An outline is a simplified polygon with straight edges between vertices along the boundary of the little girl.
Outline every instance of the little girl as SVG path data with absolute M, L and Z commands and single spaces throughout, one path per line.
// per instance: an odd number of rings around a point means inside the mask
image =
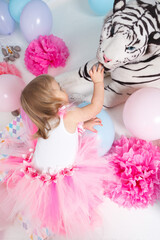
M 98 67 L 94 66 L 90 71 L 90 75 L 92 79 L 94 86 L 93 96 L 90 104 L 82 108 L 74 107 L 69 104 L 68 95 L 52 77 L 48 75 L 41 75 L 32 80 L 24 89 L 21 95 L 21 100 L 22 108 L 32 121 L 36 127 L 36 129 L 31 140 L 35 145 L 33 149 L 29 148 L 27 152 L 24 146 L 25 150 L 22 156 L 16 156 L 16 153 L 11 156 L 0 164 L 0 169 L 8 173 L 0 187 L 1 201 L 0 207 L 8 220 L 13 218 L 19 211 L 31 224 L 33 231 L 37 231 L 42 228 L 48 228 L 53 234 L 64 235 L 70 239 L 85 232 L 94 225 L 98 218 L 97 212 L 97 208 L 103 200 L 103 182 L 106 178 L 107 168 L 105 158 L 98 155 L 97 140 L 94 134 L 89 134 L 78 138 L 79 123 L 84 122 L 84 128 L 94 131 L 94 125 L 101 125 L 101 121 L 96 116 L 102 109 L 104 98 L 104 91 L 103 76 L 104 70 L 100 63 Z

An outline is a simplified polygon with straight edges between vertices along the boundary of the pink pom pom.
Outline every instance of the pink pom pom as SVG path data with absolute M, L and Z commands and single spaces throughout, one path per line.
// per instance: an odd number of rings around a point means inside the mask
M 159 149 L 150 142 L 132 137 L 131 138 L 121 137 L 119 140 L 115 141 L 107 157 L 107 162 L 108 160 L 113 169 L 115 180 L 112 181 L 105 184 L 105 194 L 111 199 L 115 202 L 125 207 L 141 207 L 143 208 L 149 205 L 154 203 L 160 196 L 160 153 Z
M 17 76 L 21 78 L 21 74 L 19 70 L 18 70 L 14 64 L 9 64 L 6 62 L 0 62 L 0 75 L 5 74 L 9 74 Z
M 27 48 L 25 52 L 25 63 L 28 70 L 32 73 L 37 76 L 41 74 L 47 74 L 49 65 L 50 66 L 52 66 L 56 68 L 60 66 L 64 67 L 66 63 L 66 61 L 69 55 L 69 53 L 68 49 L 63 40 L 53 35 L 48 35 L 50 36 L 39 36 L 39 38 L 32 41 L 31 42 Z

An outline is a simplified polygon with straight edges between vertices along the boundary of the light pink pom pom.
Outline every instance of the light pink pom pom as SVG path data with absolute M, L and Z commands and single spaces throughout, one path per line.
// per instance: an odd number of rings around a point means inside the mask
M 50 36 L 39 36 L 39 38 L 32 41 L 31 42 L 27 48 L 25 52 L 25 63 L 28 70 L 32 73 L 37 76 L 41 74 L 47 74 L 48 72 L 48 67 L 51 66 L 56 68 L 60 66 L 64 67 L 66 63 L 66 61 L 69 55 L 69 52 L 67 47 L 62 39 L 53 35 L 48 35 Z
M 150 142 L 148 142 L 132 137 L 131 138 L 121 137 L 119 140 L 115 141 L 107 157 L 107 160 L 113 168 L 115 179 L 113 181 L 106 183 L 105 187 L 106 191 L 105 194 L 111 199 L 115 202 L 125 207 L 146 207 L 150 204 L 153 204 L 160 196 L 160 153 L 159 149 Z
M 6 62 L 0 62 L 0 75 L 5 74 L 9 74 L 17 76 L 21 78 L 21 74 L 19 70 L 18 70 L 14 64 L 9 64 Z

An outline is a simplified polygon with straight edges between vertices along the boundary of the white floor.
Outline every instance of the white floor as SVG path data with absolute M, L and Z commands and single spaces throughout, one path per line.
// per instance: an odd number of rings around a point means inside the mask
M 68 47 L 70 52 L 70 56 L 65 68 L 53 69 L 48 70 L 53 74 L 57 75 L 77 68 L 82 65 L 87 61 L 95 57 L 102 25 L 104 17 L 99 17 L 94 14 L 89 7 L 87 0 L 45 0 L 53 14 L 53 26 L 52 33 L 57 36 L 63 39 Z M 145 209 L 125 209 L 112 202 L 107 198 L 105 202 L 100 208 L 103 218 L 102 226 L 92 234 L 91 240 L 160 240 L 160 203 L 158 203 Z M 11 44 L 15 45 L 19 45 L 22 47 L 21 58 L 14 63 L 21 72 L 24 80 L 27 84 L 34 76 L 26 70 L 24 63 L 24 53 L 28 44 L 22 35 L 18 25 L 15 31 L 11 36 L 0 36 L 0 43 L 3 45 Z M 115 125 L 116 137 L 120 137 L 122 135 L 130 135 L 124 126 L 122 118 L 123 106 L 122 105 L 109 110 L 108 111 Z M 18 224 L 15 224 L 7 229 L 4 236 L 0 235 L 0 240 L 29 240 L 29 239 L 24 229 L 20 228 Z M 14 118 L 9 112 L 0 112 L 0 131 Z M 2 56 L 0 56 L 0 61 L 2 61 Z M 88 236 L 83 240 L 88 240 Z

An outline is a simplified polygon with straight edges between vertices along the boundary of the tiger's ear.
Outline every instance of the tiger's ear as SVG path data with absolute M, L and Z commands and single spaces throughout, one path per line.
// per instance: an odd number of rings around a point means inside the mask
M 160 32 L 154 31 L 156 32 L 152 32 L 149 36 L 149 39 L 148 44 L 151 44 L 160 45 Z
M 115 0 L 114 2 L 113 9 L 113 13 L 115 13 L 115 12 L 124 10 L 126 5 L 126 0 Z

